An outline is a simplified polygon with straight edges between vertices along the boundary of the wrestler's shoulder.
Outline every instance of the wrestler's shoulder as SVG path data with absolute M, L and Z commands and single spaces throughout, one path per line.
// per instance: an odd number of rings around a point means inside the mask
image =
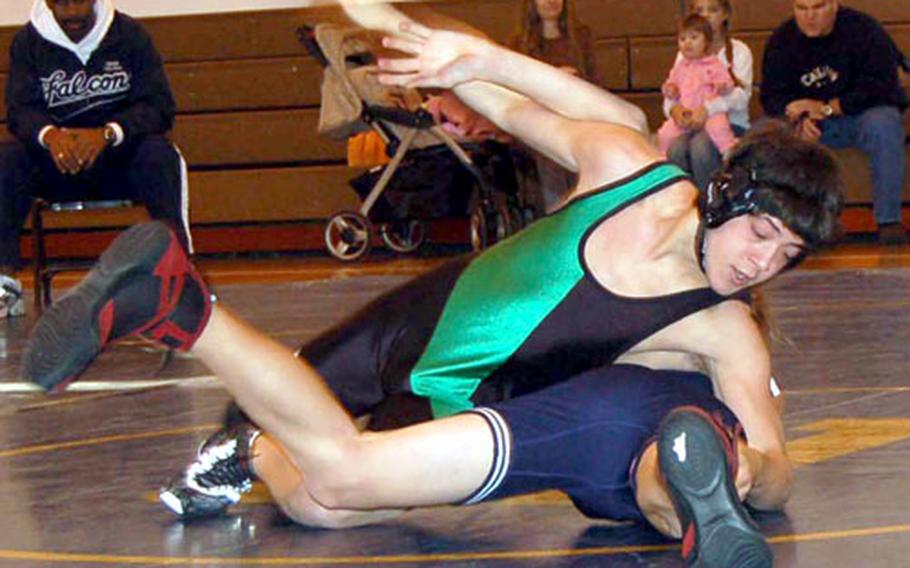
M 760 329 L 752 315 L 749 305 L 739 299 L 731 298 L 692 314 L 683 323 L 686 328 L 683 336 L 688 342 L 697 347 L 701 354 L 711 356 L 721 353 L 731 353 L 754 350 L 756 345 L 763 345 Z

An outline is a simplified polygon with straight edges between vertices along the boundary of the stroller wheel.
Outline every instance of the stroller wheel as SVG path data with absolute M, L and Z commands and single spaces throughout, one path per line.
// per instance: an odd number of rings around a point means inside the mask
M 501 241 L 520 230 L 520 221 L 513 216 L 513 212 L 511 208 L 504 204 L 496 204 L 493 214 L 493 219 L 494 223 L 492 228 L 495 235 L 495 242 Z
M 517 205 L 509 204 L 507 208 L 510 218 L 510 234 L 513 234 L 523 229 L 528 224 L 521 208 Z
M 482 250 L 506 238 L 520 229 L 520 225 L 516 226 L 516 222 L 512 217 L 509 207 L 504 204 L 487 203 L 485 208 L 483 202 L 473 210 L 470 220 L 470 234 L 472 247 L 476 251 Z
M 470 239 L 473 251 L 480 251 L 486 248 L 490 243 L 490 237 L 488 230 L 487 214 L 482 206 L 478 206 L 472 212 L 470 219 Z
M 352 212 L 342 212 L 333 216 L 326 225 L 324 232 L 324 238 L 326 246 L 331 254 L 338 259 L 344 261 L 352 261 L 360 259 L 370 250 L 371 244 L 372 225 L 368 219 L 360 213 Z
M 520 208 L 521 215 L 523 227 L 526 227 L 530 225 L 537 219 L 538 215 L 536 210 L 532 207 L 529 206 L 525 206 Z
M 398 221 L 380 225 L 380 234 L 386 246 L 395 251 L 401 253 L 409 253 L 415 251 L 422 245 L 425 240 L 426 234 L 426 227 L 423 222 L 415 220 L 408 221 Z

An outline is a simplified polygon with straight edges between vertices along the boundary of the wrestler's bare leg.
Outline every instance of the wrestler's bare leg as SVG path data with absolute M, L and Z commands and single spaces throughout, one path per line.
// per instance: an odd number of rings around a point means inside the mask
M 226 309 L 216 305 L 209 321 L 193 348 L 193 353 L 217 375 L 251 419 L 281 445 L 291 463 L 306 474 L 306 493 L 325 508 L 373 510 L 451 503 L 463 500 L 481 485 L 489 471 L 493 454 L 492 436 L 484 418 L 468 414 L 383 433 L 359 432 L 351 418 L 337 401 L 318 373 L 284 346 L 248 325 Z M 269 476 L 271 469 L 280 470 L 280 462 L 263 461 L 252 465 L 259 475 Z M 285 486 L 276 489 L 283 497 L 295 494 Z M 283 482 L 279 476 L 269 480 L 277 486 Z
M 257 438 L 252 448 L 252 466 L 258 478 L 266 484 L 275 502 L 288 517 L 302 525 L 330 528 L 344 528 L 374 523 L 400 515 L 404 509 L 362 511 L 346 509 L 330 509 L 315 501 L 308 491 L 299 469 L 295 466 L 281 446 L 267 433 Z
M 656 442 L 650 444 L 641 455 L 635 473 L 636 491 L 635 496 L 638 506 L 649 523 L 661 533 L 674 538 L 681 538 L 680 521 L 674 508 L 665 482 L 659 468 Z

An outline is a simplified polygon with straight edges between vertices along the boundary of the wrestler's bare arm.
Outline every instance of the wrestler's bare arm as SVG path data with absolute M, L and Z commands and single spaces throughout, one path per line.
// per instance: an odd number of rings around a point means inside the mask
M 688 371 L 708 374 L 707 365 L 702 357 L 687 352 L 675 351 L 662 351 L 652 350 L 648 351 L 627 352 L 616 359 L 616 364 L 629 364 L 642 366 L 658 370 L 669 370 Z
M 446 68 L 452 56 L 446 54 L 446 47 L 398 39 L 387 43 L 398 49 L 420 53 L 416 58 L 398 61 L 393 65 L 384 61 L 384 67 L 400 71 L 415 68 L 424 78 L 417 82 L 421 86 L 455 86 L 455 91 L 462 100 L 504 130 L 565 167 L 580 174 L 576 192 L 583 192 L 611 182 L 662 158 L 646 138 L 628 127 L 610 123 L 569 118 L 507 88 L 482 80 L 474 80 L 485 75 L 482 70 L 489 57 L 472 58 L 466 63 Z M 473 41 L 478 39 L 449 32 L 431 32 Z M 382 75 L 383 81 L 400 75 Z M 448 75 L 452 73 L 459 76 L 453 80 Z M 555 71 L 561 77 L 567 74 Z
M 786 453 L 783 424 L 778 408 L 768 387 L 771 375 L 770 355 L 762 335 L 751 315 L 748 306 L 739 301 L 727 301 L 705 312 L 701 318 L 696 318 L 695 333 L 720 397 L 737 416 L 744 428 L 750 447 L 758 452 L 747 455 L 753 479 L 747 501 L 758 509 L 778 509 L 785 503 L 791 493 L 793 467 Z
M 660 159 L 662 155 L 643 137 L 626 127 L 609 123 L 570 119 L 509 90 L 483 81 L 456 87 L 459 97 L 504 130 L 568 169 L 580 174 L 576 191 L 586 191 L 613 181 Z
M 352 0 L 345 0 L 342 5 L 349 16 L 361 26 L 399 36 L 399 42 L 392 38 L 387 44 L 415 57 L 400 63 L 386 59 L 385 70 L 398 73 L 398 77 L 386 77 L 389 82 L 411 86 L 431 86 L 449 88 L 470 81 L 483 81 L 498 84 L 568 118 L 577 120 L 607 122 L 625 126 L 644 134 L 648 134 L 646 115 L 635 105 L 576 76 L 473 35 L 425 28 L 388 4 L 365 4 Z
M 641 132 L 646 130 L 644 116 L 639 109 L 615 96 L 557 69 L 477 37 L 461 33 L 429 29 L 402 16 L 399 36 L 386 38 L 384 44 L 412 57 L 380 60 L 380 81 L 389 84 L 422 87 L 452 88 L 462 100 L 501 128 L 565 167 L 579 173 L 578 190 L 583 191 L 612 181 L 661 158 Z M 387 31 L 398 14 L 390 8 L 373 6 L 356 10 L 358 23 Z
M 657 370 L 672 370 L 696 372 L 708 375 L 710 371 L 704 357 L 687 352 L 671 351 L 640 351 L 638 352 L 628 352 L 617 358 L 616 363 L 638 365 Z M 778 414 L 783 415 L 785 400 L 780 390 L 780 385 L 773 377 L 769 382 L 769 388 Z
M 498 84 L 535 101 L 548 109 L 574 120 L 605 122 L 624 126 L 644 135 L 648 134 L 647 120 L 642 110 L 625 100 L 578 77 L 525 55 L 507 49 L 499 45 L 474 39 L 478 46 L 475 55 L 480 61 L 476 64 L 477 80 Z
M 635 347 L 625 360 L 634 361 L 636 357 L 662 368 L 662 363 L 671 362 L 671 368 L 684 361 L 645 355 L 655 351 L 672 351 L 697 355 L 704 363 L 716 386 L 718 395 L 740 420 L 748 440 L 749 448 L 744 454 L 748 461 L 753 483 L 746 500 L 758 509 L 776 509 L 781 507 L 790 495 L 792 483 L 792 464 L 787 456 L 779 403 L 772 396 L 769 384 L 771 375 L 770 356 L 763 338 L 746 305 L 738 301 L 729 301 L 692 315 L 666 328 Z

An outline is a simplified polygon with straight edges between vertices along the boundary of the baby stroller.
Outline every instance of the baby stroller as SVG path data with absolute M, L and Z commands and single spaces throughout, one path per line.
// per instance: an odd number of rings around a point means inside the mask
M 464 214 L 472 203 L 470 219 L 471 243 L 475 250 L 483 249 L 521 229 L 526 217 L 517 200 L 514 171 L 507 152 L 472 150 L 474 158 L 420 106 L 422 99 L 416 90 L 380 85 L 375 77 L 375 58 L 362 29 L 342 28 L 329 23 L 298 28 L 298 39 L 324 68 L 318 132 L 340 140 L 371 129 L 385 142 L 389 163 L 372 169 L 350 182 L 363 201 L 359 211 L 343 211 L 331 216 L 324 230 L 325 244 L 332 255 L 343 261 L 358 260 L 370 251 L 374 221 L 379 225 L 379 233 L 386 246 L 397 252 L 406 253 L 416 250 L 426 240 L 426 220 Z M 506 191 L 495 192 L 481 169 L 495 169 Z M 478 188 L 475 197 L 469 189 Z

